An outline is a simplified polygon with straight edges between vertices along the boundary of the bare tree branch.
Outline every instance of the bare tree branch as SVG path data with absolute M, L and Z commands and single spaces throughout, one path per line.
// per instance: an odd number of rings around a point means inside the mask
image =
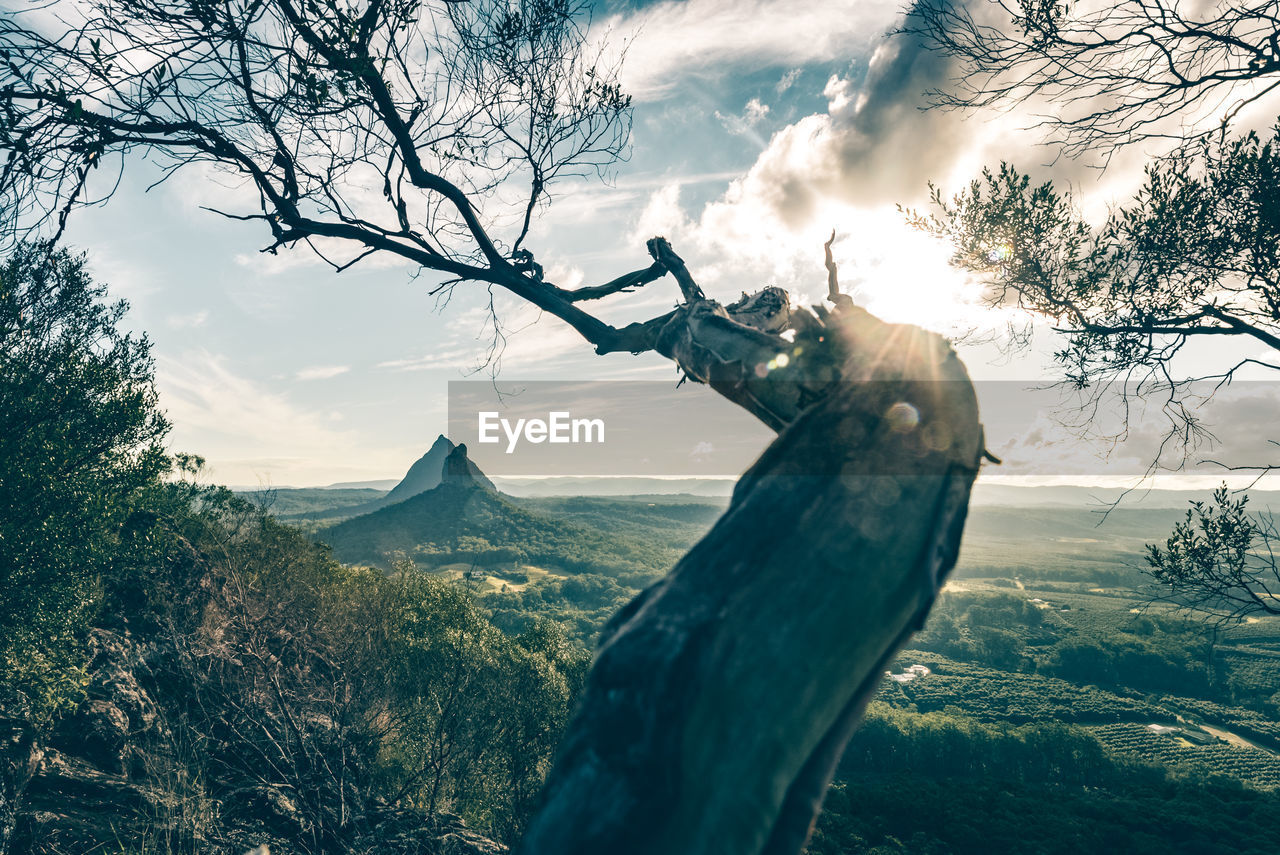
M 1179 144 L 1188 140 L 1187 130 L 1206 119 L 1228 122 L 1245 106 L 1280 86 L 1280 4 L 1275 0 L 1194 4 L 1172 0 L 1122 0 L 1112 3 L 1071 3 L 1060 0 L 919 0 L 911 7 L 902 31 L 921 37 L 927 46 L 956 59 L 960 66 L 949 87 L 931 93 L 935 105 L 963 109 L 1006 106 L 1041 98 L 1055 107 L 1038 123 L 1073 156 L 1092 150 L 1107 151 L 1142 140 L 1164 139 Z M 1212 122 L 1191 135 L 1212 132 Z

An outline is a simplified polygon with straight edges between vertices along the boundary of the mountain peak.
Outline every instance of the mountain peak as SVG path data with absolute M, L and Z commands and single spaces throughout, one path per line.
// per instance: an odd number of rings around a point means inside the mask
M 493 484 L 467 455 L 467 450 L 465 444 L 459 444 L 452 448 L 444 462 L 441 473 L 441 482 L 475 485 L 496 492 L 496 488 Z
M 435 488 L 445 481 L 460 481 L 467 480 L 490 490 L 497 490 L 472 461 L 467 458 L 464 444 L 457 446 L 442 434 L 438 436 L 426 453 L 413 464 L 404 477 L 382 500 L 383 504 L 397 503 Z M 448 461 L 460 451 L 460 459 L 450 470 Z
M 435 487 L 441 483 L 441 476 L 444 463 L 448 456 L 455 449 L 453 444 L 445 435 L 440 435 L 425 454 L 416 461 L 397 485 L 384 497 L 384 502 L 389 504 L 405 500 Z

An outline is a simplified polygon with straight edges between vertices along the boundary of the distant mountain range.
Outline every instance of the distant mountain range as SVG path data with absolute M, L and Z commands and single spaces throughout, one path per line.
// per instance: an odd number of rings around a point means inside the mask
M 416 460 L 401 479 L 337 483 L 321 487 L 264 490 L 246 489 L 237 491 L 253 498 L 270 497 L 274 512 L 281 517 L 344 518 L 369 513 L 420 494 L 440 485 L 444 461 L 456 446 L 441 434 L 423 456 Z M 473 477 L 487 488 L 516 498 L 543 498 L 577 496 L 616 497 L 643 496 L 685 496 L 720 503 L 729 497 L 736 482 L 731 479 L 695 478 L 660 478 L 640 476 L 595 477 L 575 476 L 533 478 L 525 477 L 487 477 L 468 457 L 467 464 Z M 1128 490 L 1113 487 L 1063 486 L 1017 486 L 978 480 L 971 500 L 974 507 L 1053 507 L 1097 509 L 1120 501 L 1123 507 L 1186 509 L 1190 500 L 1208 500 L 1211 490 Z M 1250 490 L 1251 507 L 1260 510 L 1280 511 L 1280 491 Z
M 555 574 L 605 574 L 635 589 L 669 568 L 723 511 L 734 482 L 708 479 L 610 478 L 489 479 L 468 457 L 465 449 L 440 436 L 390 492 L 344 487 L 273 491 L 270 495 L 276 515 L 307 527 L 344 562 L 389 567 L 397 557 L 408 557 L 424 567 L 536 567 Z M 1130 493 L 1110 516 L 1102 513 L 1125 492 L 1117 489 L 1065 486 L 1025 487 L 980 482 L 976 487 L 959 572 L 1014 572 L 1022 566 L 1054 565 L 1089 574 L 1100 568 L 1129 577 L 1144 564 L 1145 543 L 1162 541 L 1193 499 L 1208 499 L 1209 491 L 1165 490 Z M 1257 510 L 1280 509 L 1280 492 L 1255 492 L 1251 502 Z

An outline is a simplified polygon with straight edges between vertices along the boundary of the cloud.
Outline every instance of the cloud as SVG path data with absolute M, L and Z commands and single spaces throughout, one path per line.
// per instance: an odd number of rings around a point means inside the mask
M 203 326 L 208 321 L 209 311 L 202 309 L 195 312 L 187 314 L 178 314 L 169 316 L 166 320 L 167 325 L 174 329 L 189 329 Z
M 671 239 L 687 232 L 692 224 L 680 203 L 681 184 L 677 182 L 666 185 L 652 194 L 638 217 L 630 239 L 632 243 L 638 244 L 658 235 L 666 236 Z
M 342 365 L 323 365 L 321 366 L 312 366 L 301 369 L 296 373 L 296 378 L 303 381 L 327 379 L 341 375 L 350 371 L 350 366 Z
M 456 369 L 461 371 L 473 366 L 478 359 L 475 347 L 454 347 L 433 351 L 423 355 L 384 361 L 377 364 L 376 368 L 400 371 L 422 371 Z
M 235 372 L 226 357 L 204 351 L 185 352 L 178 358 L 161 356 L 157 365 L 157 382 L 162 404 L 174 426 L 170 447 L 195 450 L 210 459 L 217 480 L 232 483 L 252 483 L 263 478 L 283 482 L 304 480 L 307 470 L 332 470 L 332 459 L 339 450 L 362 446 L 354 432 L 334 430 L 328 411 L 314 411 L 295 405 L 288 397 Z
M 495 292 L 494 306 L 499 326 L 495 334 L 493 316 L 487 306 L 477 306 L 451 316 L 438 344 L 431 351 L 377 363 L 378 368 L 402 372 L 447 371 L 458 377 L 485 372 L 496 372 L 504 363 L 519 367 L 523 376 L 558 370 L 591 350 L 579 333 L 554 317 L 542 313 L 532 305 L 506 294 Z M 574 282 L 575 272 L 568 271 L 569 282 Z
M 954 70 L 949 60 L 922 49 L 913 38 L 896 36 L 885 41 L 874 51 L 865 80 L 860 85 L 840 76 L 829 77 L 822 94 L 828 99 L 827 112 L 809 115 L 775 133 L 743 181 L 747 193 L 785 224 L 795 225 L 809 220 L 823 200 L 834 198 L 867 207 L 924 196 L 928 180 L 946 178 L 964 153 L 984 138 L 987 131 L 980 122 L 965 122 L 960 113 L 923 109 L 926 90 L 944 85 Z
M 689 453 L 689 457 L 698 462 L 705 462 L 715 453 L 715 447 L 710 441 L 699 441 Z
M 663 233 L 698 250 L 686 256 L 699 280 L 722 300 L 767 284 L 780 284 L 801 303 L 819 300 L 826 290 L 820 245 L 835 227 L 838 233 L 836 253 L 843 289 L 886 320 L 917 323 L 946 332 L 1003 325 L 1008 318 L 995 316 L 979 304 L 980 288 L 948 264 L 948 249 L 909 228 L 895 204 L 925 204 L 931 179 L 946 188 L 970 179 L 985 163 L 1003 156 L 1049 159 L 1035 133 L 1019 132 L 1011 116 L 968 120 L 960 113 L 926 109 L 927 91 L 945 86 L 957 70 L 952 60 L 924 49 L 914 36 L 889 36 L 874 49 L 864 79 L 831 74 L 823 88 L 826 110 L 801 117 L 774 132 L 754 162 L 720 197 L 691 212 L 682 208 L 678 182 L 653 191 L 640 217 L 639 233 Z M 764 104 L 760 102 L 726 124 L 745 130 L 765 117 Z
M 1183 436 L 1185 414 L 1168 408 L 1165 393 L 1149 390 L 1139 394 L 1131 387 L 1126 397 L 1120 384 L 1108 384 L 1081 391 L 1043 381 L 1033 384 L 997 381 L 976 383 L 988 447 L 1003 461 L 997 474 L 1008 476 L 1036 475 L 1138 478 L 1155 468 L 1192 475 L 1221 478 L 1231 474 L 1226 467 L 1265 464 L 1276 460 L 1274 414 L 1280 401 L 1280 388 L 1273 381 L 1241 381 L 1220 389 L 1214 381 L 1201 381 L 1182 390 L 1179 399 L 1187 403 L 1204 435 Z
M 333 271 L 335 265 L 346 265 L 356 260 L 366 249 L 352 241 L 332 238 L 314 237 L 309 242 L 301 241 L 291 246 L 279 247 L 275 253 L 258 252 L 250 253 L 237 253 L 234 258 L 237 265 L 251 269 L 255 274 L 269 276 L 285 274 L 298 270 L 316 270 Z M 395 269 L 412 270 L 415 266 L 412 262 L 391 252 L 375 252 L 356 262 L 354 267 L 384 270 Z M 264 232 L 261 243 L 268 243 L 269 233 Z
M 794 67 L 810 63 L 844 60 L 862 52 L 891 26 L 899 10 L 897 0 L 836 0 L 822 4 L 798 4 L 789 0 L 690 0 L 682 3 L 670 0 L 646 8 L 627 17 L 615 16 L 607 21 L 605 28 L 615 36 L 636 34 L 629 45 L 621 77 L 626 90 L 640 100 L 658 100 L 672 93 L 678 80 L 713 73 L 729 73 L 744 66 L 759 67 L 773 65 Z
M 726 114 L 717 110 L 714 114 L 726 130 L 733 134 L 744 136 L 758 142 L 760 146 L 764 147 L 764 141 L 756 130 L 756 126 L 763 122 L 770 112 L 770 107 L 762 102 L 757 98 L 751 98 L 745 106 L 741 114 Z
M 795 84 L 803 72 L 802 68 L 794 68 L 789 70 L 783 75 L 775 86 L 775 90 L 779 95 L 783 94 Z

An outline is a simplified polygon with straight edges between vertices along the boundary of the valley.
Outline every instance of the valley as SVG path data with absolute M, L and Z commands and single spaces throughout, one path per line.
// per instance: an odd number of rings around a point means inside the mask
M 919 822 L 921 812 L 948 813 L 949 807 L 928 800 L 1003 796 L 1018 804 L 1054 802 L 1045 812 L 1073 829 L 1026 851 L 1077 852 L 1089 833 L 1085 819 L 1101 804 L 1124 798 L 1151 811 L 1154 801 L 1183 800 L 1186 816 L 1208 815 L 1222 788 L 1280 807 L 1280 618 L 1262 617 L 1218 629 L 1152 601 L 1152 580 L 1144 574 L 1145 544 L 1162 540 L 1184 513 L 1181 494 L 1153 504 L 1121 504 L 1106 514 L 1060 488 L 1003 488 L 972 508 L 959 564 L 927 623 L 889 670 L 900 677 L 884 682 L 848 752 L 810 852 L 982 852 L 983 836 L 966 837 L 956 827 Z M 676 494 L 513 497 L 475 479 L 460 479 L 360 514 L 344 491 L 279 491 L 275 497 L 286 519 L 331 546 L 341 561 L 439 577 L 469 592 L 498 628 L 515 635 L 549 618 L 587 649 L 610 616 L 669 567 L 714 521 L 727 504 L 723 498 Z M 1231 819 L 1219 840 L 1172 841 L 1135 818 L 1114 820 L 1112 832 L 1142 851 L 1144 836 L 1156 835 L 1163 851 L 1248 852 L 1249 821 Z M 877 794 L 910 785 L 919 803 L 914 811 L 871 813 L 848 802 L 851 792 L 885 806 Z M 975 784 L 964 798 L 945 785 L 959 776 Z M 1014 833 L 997 816 L 992 834 Z

